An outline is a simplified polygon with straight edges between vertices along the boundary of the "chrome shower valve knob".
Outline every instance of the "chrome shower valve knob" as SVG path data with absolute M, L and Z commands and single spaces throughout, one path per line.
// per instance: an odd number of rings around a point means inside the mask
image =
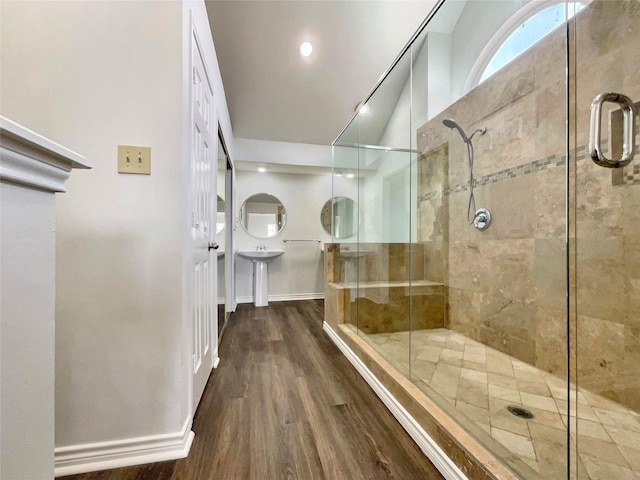
M 481 208 L 476 211 L 474 217 L 473 223 L 474 227 L 482 231 L 486 229 L 490 226 L 491 220 L 491 214 L 487 209 Z

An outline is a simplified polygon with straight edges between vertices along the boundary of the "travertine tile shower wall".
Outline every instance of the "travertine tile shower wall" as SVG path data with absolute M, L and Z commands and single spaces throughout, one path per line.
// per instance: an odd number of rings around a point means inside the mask
M 417 131 L 418 160 L 418 238 L 425 247 L 425 278 L 448 285 L 446 326 L 545 370 L 565 377 L 567 371 L 567 296 L 566 275 L 567 107 L 566 32 L 558 29 Z M 615 35 L 618 29 L 639 27 L 628 23 L 639 18 L 638 2 L 601 2 L 594 2 L 577 18 L 577 72 L 571 87 L 577 85 L 577 133 L 569 160 L 576 161 L 576 203 L 570 203 L 571 219 L 575 213 L 579 246 L 577 250 L 577 334 L 579 381 L 581 386 L 640 409 L 640 272 L 640 194 L 633 165 L 626 169 L 625 181 L 585 159 L 590 101 L 598 92 L 616 88 L 640 100 L 638 84 L 609 85 L 600 73 L 615 68 L 631 68 L 628 77 L 637 80 L 640 46 L 640 35 Z M 487 135 L 474 137 L 476 192 L 476 206 L 488 208 L 494 217 L 490 228 L 482 232 L 467 224 L 468 180 L 469 171 L 466 146 L 458 134 L 441 125 L 443 118 L 453 118 L 468 132 L 486 126 Z M 623 54 L 633 61 L 615 62 Z
M 578 384 L 640 411 L 640 189 L 637 172 L 640 166 L 640 155 L 637 151 L 633 162 L 623 169 L 608 170 L 597 166 L 589 159 L 577 162 L 575 204 L 576 260 L 577 317 L 575 322 L 578 365 Z M 595 95 L 607 91 L 621 92 L 640 103 L 640 1 L 601 1 L 591 4 L 585 16 L 580 18 L 576 30 L 576 144 L 583 145 L 587 142 L 589 126 L 589 105 Z M 612 157 L 619 157 L 616 147 L 620 145 L 620 128 L 612 128 Z M 636 149 L 640 138 L 640 116 L 636 115 Z M 607 132 L 607 118 L 603 122 L 603 132 Z
M 442 284 L 424 284 L 424 245 L 413 243 L 367 243 L 363 245 L 369 253 L 360 262 L 361 274 L 356 308 L 351 308 L 348 321 L 367 334 L 406 331 L 413 329 L 440 328 L 444 326 L 444 289 Z

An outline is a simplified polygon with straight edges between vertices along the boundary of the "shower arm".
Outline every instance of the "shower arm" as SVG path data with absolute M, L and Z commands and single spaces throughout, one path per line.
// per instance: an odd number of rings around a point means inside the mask
M 482 127 L 475 130 L 472 133 L 468 138 L 469 142 L 470 143 L 474 135 L 477 134 L 483 135 L 485 134 L 487 130 L 486 127 Z

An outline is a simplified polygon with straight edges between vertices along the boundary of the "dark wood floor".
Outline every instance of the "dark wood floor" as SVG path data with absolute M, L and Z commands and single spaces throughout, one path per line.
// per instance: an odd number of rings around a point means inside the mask
M 306 480 L 443 479 L 440 474 L 386 409 L 374 393 L 322 330 L 323 301 L 275 302 L 265 309 L 241 304 L 229 321 L 220 349 L 221 362 L 210 378 L 194 421 L 195 438 L 189 457 L 181 460 L 65 477 L 66 480 L 265 480 L 298 479 Z

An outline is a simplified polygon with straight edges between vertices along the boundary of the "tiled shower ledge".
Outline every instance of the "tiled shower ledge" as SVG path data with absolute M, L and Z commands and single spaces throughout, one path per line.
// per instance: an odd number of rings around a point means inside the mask
M 418 287 L 441 286 L 444 284 L 427 280 L 412 280 L 410 281 L 374 281 L 362 282 L 364 281 L 356 282 L 340 282 L 328 283 L 332 288 L 341 290 L 344 289 L 351 289 L 380 288 L 405 287 Z
M 572 451 L 578 441 L 577 478 L 595 480 L 640 480 L 640 415 L 615 402 L 581 388 L 572 388 L 568 395 L 566 381 L 453 331 L 441 328 L 408 332 L 369 334 L 357 333 L 408 377 L 408 347 L 411 340 L 411 379 L 418 386 L 489 449 L 505 458 L 507 464 L 524 478 L 567 479 L 566 426 L 570 418 Z M 517 418 L 507 410 L 508 405 L 527 409 L 534 415 L 532 419 Z M 567 416 L 569 395 L 572 401 L 571 415 Z

